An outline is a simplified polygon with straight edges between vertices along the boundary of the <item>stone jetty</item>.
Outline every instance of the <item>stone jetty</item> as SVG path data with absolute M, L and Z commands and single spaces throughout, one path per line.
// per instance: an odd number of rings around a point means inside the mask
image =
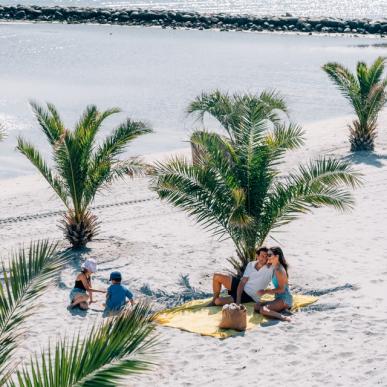
M 202 14 L 193 12 L 166 10 L 128 9 L 116 8 L 104 8 L 45 6 L 0 6 L 0 21 L 24 21 L 69 23 L 73 24 L 82 23 L 107 24 L 142 26 L 158 26 L 162 28 L 209 29 L 217 29 L 223 31 L 235 30 L 240 31 L 273 31 L 311 33 L 357 34 L 362 35 L 373 34 L 382 36 L 387 35 L 387 19 L 374 20 L 366 19 L 358 19 L 348 20 L 336 18 L 320 17 L 297 17 L 287 14 L 280 16 L 266 16 L 219 14 Z

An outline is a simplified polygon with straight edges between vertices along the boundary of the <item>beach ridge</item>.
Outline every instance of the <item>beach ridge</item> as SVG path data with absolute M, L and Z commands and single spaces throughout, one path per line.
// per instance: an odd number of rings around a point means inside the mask
M 229 31 L 233 30 L 258 32 L 263 31 L 297 32 L 304 33 L 329 33 L 371 35 L 382 35 L 387 34 L 387 19 L 383 18 L 379 20 L 363 19 L 346 19 L 326 17 L 298 17 L 287 13 L 282 16 L 260 16 L 245 14 L 228 14 L 224 13 L 212 14 L 207 14 L 189 11 L 167 10 L 159 10 L 116 8 L 104 8 L 61 6 L 31 6 L 19 5 L 17 6 L 0 6 L 0 21 L 25 21 L 48 22 L 58 22 L 75 24 L 82 23 L 107 24 L 139 26 L 157 26 L 163 28 L 183 28 L 203 30 L 208 29 L 218 29 L 222 31 Z

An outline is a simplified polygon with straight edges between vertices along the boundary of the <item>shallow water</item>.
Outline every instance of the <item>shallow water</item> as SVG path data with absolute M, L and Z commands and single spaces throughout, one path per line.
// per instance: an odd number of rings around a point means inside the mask
M 0 88 L 0 119 L 9 131 L 8 139 L 0 145 L 0 178 L 34 172 L 29 163 L 15 152 L 16 137 L 19 133 L 30 139 L 45 151 L 47 147 L 37 128 L 28 105 L 28 100 L 32 98 L 41 102 L 50 101 L 56 104 L 67 124 L 71 126 L 87 104 L 95 103 L 102 108 L 117 106 L 123 108 L 122 120 L 126 115 L 151 122 L 156 133 L 145 137 L 135 143 L 130 153 L 151 153 L 184 147 L 189 133 L 195 125 L 186 118 L 184 111 L 189 101 L 204 90 L 259 91 L 265 88 L 280 90 L 287 99 L 293 119 L 303 123 L 346 115 L 351 112 L 346 102 L 335 89 L 320 68 L 327 61 L 339 61 L 351 67 L 360 59 L 370 61 L 379 55 L 387 55 L 387 50 L 382 39 L 273 34 L 259 34 L 235 32 L 172 30 L 133 27 L 51 24 L 1 24 L 0 29 Z
M 191 10 L 203 12 L 247 13 L 261 15 L 279 15 L 288 12 L 298 16 L 328 16 L 348 18 L 364 18 L 364 17 L 376 19 L 387 16 L 387 1 L 383 0 L 343 0 L 339 1 L 335 0 L 205 0 L 132 0 L 128 1 L 116 0 L 113 1 L 103 0 L 1 0 L 0 4 L 27 4 L 77 6 L 97 6 L 120 7 L 140 7 L 150 9 L 168 9 Z

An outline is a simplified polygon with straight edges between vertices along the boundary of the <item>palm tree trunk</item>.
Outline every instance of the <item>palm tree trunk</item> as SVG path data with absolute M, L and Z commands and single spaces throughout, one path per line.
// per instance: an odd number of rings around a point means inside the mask
M 69 241 L 74 249 L 77 249 L 85 247 L 87 243 L 91 241 L 98 234 L 99 228 L 100 223 L 95 215 L 88 211 L 81 214 L 76 214 L 72 209 L 69 212 L 65 214 L 64 218 L 61 223 L 61 229 L 63 230 L 65 238 Z

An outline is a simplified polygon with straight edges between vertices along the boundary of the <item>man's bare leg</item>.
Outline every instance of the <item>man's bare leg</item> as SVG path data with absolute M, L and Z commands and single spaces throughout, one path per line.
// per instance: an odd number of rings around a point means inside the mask
M 225 297 L 221 298 L 219 297 L 222 287 L 222 286 L 228 290 L 231 290 L 232 282 L 232 276 L 219 273 L 215 273 L 213 276 L 213 297 L 212 301 L 210 305 L 224 305 L 233 302 L 233 301 L 232 297 Z

